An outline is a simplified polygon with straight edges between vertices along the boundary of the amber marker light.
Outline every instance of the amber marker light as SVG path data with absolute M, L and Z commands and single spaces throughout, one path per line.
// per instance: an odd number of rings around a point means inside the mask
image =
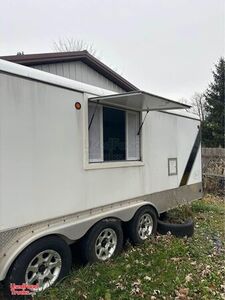
M 75 108 L 78 110 L 82 109 L 81 108 L 81 103 L 80 102 L 76 102 L 75 104 Z

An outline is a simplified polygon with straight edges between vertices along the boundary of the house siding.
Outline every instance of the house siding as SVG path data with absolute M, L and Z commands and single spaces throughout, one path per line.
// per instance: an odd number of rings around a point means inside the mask
M 49 64 L 44 64 L 33 66 L 32 67 L 43 71 L 51 73 L 71 79 L 92 85 L 109 90 L 120 93 L 125 92 L 125 90 L 124 90 L 114 83 L 96 71 L 94 70 L 84 63 L 80 61 L 76 61 L 72 62 L 55 63 Z

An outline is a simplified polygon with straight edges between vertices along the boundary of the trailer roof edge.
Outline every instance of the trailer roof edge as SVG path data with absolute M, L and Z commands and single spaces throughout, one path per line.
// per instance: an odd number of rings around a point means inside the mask
M 101 88 L 77 81 L 60 76 L 42 71 L 14 63 L 10 62 L 0 59 L 0 72 L 11 74 L 29 79 L 34 80 L 48 84 L 57 86 L 63 88 L 86 93 L 98 96 L 104 96 L 112 94 L 117 94 L 115 92 Z M 177 111 L 174 113 L 170 110 L 170 114 L 175 114 L 181 116 L 193 118 L 199 120 L 198 116 L 194 115 L 189 112 L 183 112 Z M 163 112 L 167 113 L 166 111 Z
M 88 93 L 95 95 L 100 95 L 105 96 L 103 95 L 113 94 L 114 92 L 112 91 L 97 87 L 84 83 L 70 79 L 60 76 L 42 71 L 29 67 L 24 66 L 14 63 L 10 62 L 0 59 L 0 72 L 8 73 L 22 77 L 35 80 L 46 83 L 59 86 L 63 88 L 71 89 L 75 91 L 78 91 Z

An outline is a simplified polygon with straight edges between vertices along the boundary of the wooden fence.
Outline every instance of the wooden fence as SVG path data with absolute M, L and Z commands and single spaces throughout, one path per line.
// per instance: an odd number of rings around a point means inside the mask
M 211 192 L 219 194 L 224 194 L 225 190 L 225 149 L 223 148 L 202 148 L 202 157 L 203 179 L 203 185 L 206 192 Z

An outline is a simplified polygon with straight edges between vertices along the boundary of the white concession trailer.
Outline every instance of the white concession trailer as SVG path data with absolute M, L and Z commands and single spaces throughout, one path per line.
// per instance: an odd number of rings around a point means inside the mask
M 133 244 L 140 243 L 156 231 L 158 215 L 180 204 L 201 198 L 202 194 L 201 152 L 200 137 L 200 120 L 195 115 L 188 113 L 186 105 L 141 91 L 137 91 L 120 94 L 37 70 L 0 60 L 0 281 L 5 280 L 7 285 L 24 283 L 38 285 L 40 290 L 46 288 L 65 275 L 69 270 L 71 262 L 70 244 L 80 239 L 86 261 L 106 260 L 120 251 L 123 244 L 123 232 L 125 228 Z

